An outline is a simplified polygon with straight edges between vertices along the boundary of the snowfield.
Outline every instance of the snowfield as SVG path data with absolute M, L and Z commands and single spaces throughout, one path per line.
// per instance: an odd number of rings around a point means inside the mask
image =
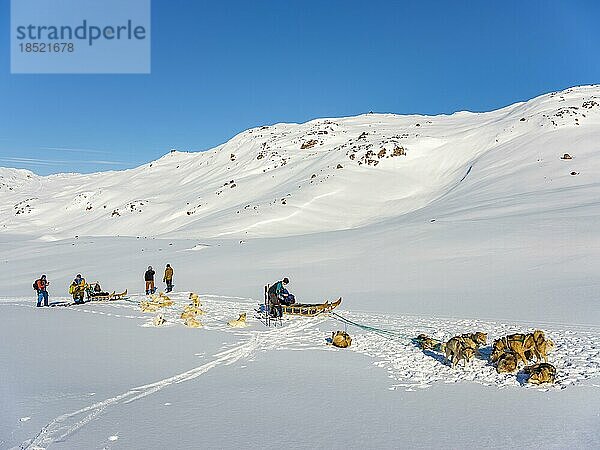
M 254 128 L 212 150 L 198 153 L 171 152 L 159 160 L 131 170 L 90 174 L 61 174 L 42 177 L 25 170 L 0 168 L 0 310 L 5 321 L 0 334 L 0 448 L 323 448 L 509 448 L 513 447 L 594 448 L 600 447 L 600 279 L 600 86 L 584 86 L 546 95 L 496 111 L 433 116 L 374 114 Z M 304 303 L 344 297 L 337 314 L 354 322 L 386 331 L 379 333 L 348 325 L 353 345 L 344 351 L 325 344 L 332 331 L 346 329 L 334 314 L 308 318 L 288 317 L 279 328 L 267 328 L 253 315 L 265 284 L 289 275 L 291 291 Z M 555 385 L 529 386 L 523 373 L 499 375 L 486 360 L 493 338 L 542 328 L 557 346 L 548 358 L 558 371 Z M 466 369 L 446 367 L 442 354 L 421 350 L 410 340 L 422 332 L 441 340 L 474 330 L 488 332 L 488 344 Z M 166 262 L 175 268 L 175 305 L 162 310 L 167 324 L 155 328 L 152 314 L 140 312 L 145 267 L 153 265 L 159 282 Z M 130 299 L 65 307 L 68 284 L 76 272 L 112 291 L 130 290 Z M 178 317 L 191 291 L 202 293 L 204 328 L 187 329 Z M 48 274 L 51 308 L 36 308 L 31 283 L 42 273 Z M 231 329 L 226 322 L 247 311 L 249 328 Z
M 556 384 L 536 387 L 528 385 L 520 374 L 497 374 L 482 356 L 473 360 L 466 370 L 446 367 L 440 354 L 418 349 L 409 339 L 424 331 L 445 340 L 465 330 L 483 330 L 493 339 L 515 331 L 532 330 L 532 324 L 387 315 L 338 311 L 345 318 L 398 333 L 392 338 L 351 328 L 354 344 L 346 351 L 325 344 L 330 331 L 344 327 L 332 316 L 286 319 L 281 327 L 268 329 L 253 314 L 257 301 L 203 294 L 203 329 L 186 329 L 178 315 L 188 302 L 186 294 L 174 294 L 175 305 L 161 310 L 168 323 L 159 328 L 152 326 L 153 313 L 141 313 L 136 303 L 144 298 L 140 295 L 127 301 L 89 303 L 81 306 L 57 307 L 36 311 L 29 299 L 2 300 L 3 310 L 14 319 L 4 331 L 13 345 L 3 348 L 3 359 L 8 359 L 18 348 L 20 356 L 3 375 L 9 386 L 23 388 L 22 394 L 6 389 L 11 413 L 3 412 L 5 443 L 32 448 L 110 448 L 111 437 L 117 436 L 121 446 L 140 448 L 189 447 L 279 447 L 287 439 L 293 447 L 325 447 L 394 447 L 405 441 L 417 446 L 436 445 L 455 448 L 483 442 L 496 445 L 492 437 L 510 423 L 516 429 L 497 446 L 537 445 L 550 437 L 557 447 L 594 447 L 600 442 L 579 420 L 597 413 L 598 372 L 600 368 L 600 334 L 597 328 L 548 324 L 544 328 L 557 346 L 550 359 L 560 371 Z M 51 344 L 58 352 L 41 345 L 36 352 L 27 338 L 31 331 L 20 324 L 29 321 L 42 339 L 51 337 L 64 322 L 70 324 L 60 335 L 68 342 Z M 535 427 L 509 417 L 497 423 L 493 417 L 506 414 L 503 404 L 531 408 L 515 415 L 537 421 Z M 225 324 L 241 312 L 248 312 L 248 328 L 232 329 Z M 424 419 L 445 438 L 410 434 L 421 429 Z M 556 435 L 557 424 L 573 427 L 577 434 Z M 456 416 L 466 415 L 467 420 L 446 428 L 444 421 L 452 423 Z M 43 371 L 29 374 L 31 364 L 39 364 Z M 272 426 L 273 417 L 281 419 L 281 426 Z M 481 402 L 500 402 L 485 409 Z M 564 402 L 577 410 L 560 409 Z M 476 422 L 477 434 L 467 433 Z M 457 386 L 457 392 L 448 391 L 447 385 Z M 94 347 L 93 358 L 85 351 Z M 434 394 L 423 394 L 428 387 Z M 69 302 L 65 297 L 55 303 Z

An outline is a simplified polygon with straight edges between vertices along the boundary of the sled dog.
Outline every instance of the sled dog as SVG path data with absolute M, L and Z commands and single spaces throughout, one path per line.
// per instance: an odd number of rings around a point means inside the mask
M 415 340 L 418 346 L 423 350 L 432 350 L 444 353 L 446 344 L 438 340 L 432 338 L 424 334 L 419 334 Z
M 466 367 L 475 353 L 475 349 L 468 346 L 465 342 L 461 340 L 460 336 L 458 336 L 450 339 L 446 344 L 445 352 L 446 358 L 446 363 L 451 365 L 454 369 L 461 360 L 465 360 L 464 366 Z
M 166 321 L 162 315 L 157 315 L 153 320 L 153 325 L 156 326 L 160 326 L 167 322 Z
M 498 373 L 514 373 L 517 369 L 517 359 L 514 353 L 510 352 L 504 352 L 500 357 L 497 362 L 496 369 Z
M 497 362 L 503 354 L 510 351 L 516 355 L 518 361 L 521 360 L 526 365 L 528 364 L 528 360 L 524 353 L 531 352 L 530 354 L 537 354 L 532 334 L 512 334 L 499 339 L 495 340 L 493 344 L 493 349 L 490 358 L 490 362 Z
M 159 295 L 153 294 L 150 295 L 151 300 L 148 303 L 155 305 L 160 308 L 161 307 L 166 307 L 171 306 L 175 303 L 168 297 L 160 294 L 164 294 L 161 292 Z
M 335 331 L 337 332 L 332 332 L 332 345 L 336 347 L 342 348 L 346 348 L 350 346 L 352 341 L 352 339 L 346 332 L 342 331 Z
M 553 341 L 546 338 L 544 332 L 540 330 L 536 330 L 532 333 L 534 342 L 536 358 L 538 362 L 542 359 L 547 363 L 547 355 L 553 350 L 555 346 Z
M 195 293 L 191 293 L 189 294 L 189 298 L 192 302 L 192 305 L 198 308 L 201 306 L 201 301 L 200 303 L 199 296 Z
M 546 363 L 536 363 L 538 364 L 531 365 L 524 368 L 525 373 L 529 374 L 528 382 L 532 384 L 554 383 L 556 375 L 556 368 L 552 364 Z
M 246 313 L 241 313 L 238 319 L 228 321 L 228 325 L 231 327 L 236 328 L 242 328 L 247 326 L 246 319 Z
M 554 347 L 554 343 L 550 340 L 546 338 L 544 332 L 540 330 L 536 330 L 532 333 L 522 334 L 512 334 L 494 341 L 493 348 L 490 358 L 491 362 L 496 362 L 502 355 L 505 351 L 511 351 L 515 353 L 518 360 L 522 360 L 525 365 L 534 358 L 539 362 L 542 358 L 547 363 L 547 355 Z
M 194 319 L 197 315 L 201 315 L 205 314 L 205 312 L 195 307 L 191 306 L 184 308 L 184 310 L 181 314 L 180 317 L 181 319 L 185 319 L 189 317 L 193 317 Z
M 191 316 L 185 319 L 184 324 L 189 327 L 196 328 L 202 327 L 203 326 L 201 322 L 198 321 L 195 317 Z
M 487 345 L 487 333 L 479 332 L 474 333 L 469 333 L 461 335 L 460 338 L 472 348 L 476 350 L 481 346 Z
M 140 307 L 142 312 L 156 312 L 159 308 L 160 306 L 154 303 L 146 301 L 141 301 L 140 303 Z

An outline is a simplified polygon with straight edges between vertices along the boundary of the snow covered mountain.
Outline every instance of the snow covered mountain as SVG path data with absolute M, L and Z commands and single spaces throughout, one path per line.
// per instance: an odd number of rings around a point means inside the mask
M 42 177 L 25 170 L 0 168 L 0 229 L 6 232 L 39 236 L 52 240 L 77 235 L 190 237 L 194 238 L 284 236 L 357 228 L 375 223 L 416 220 L 425 222 L 491 219 L 519 215 L 550 215 L 600 215 L 600 160 L 597 156 L 600 131 L 600 85 L 571 88 L 486 113 L 461 112 L 438 116 L 370 114 L 347 118 L 314 120 L 303 124 L 278 124 L 248 130 L 208 152 L 192 153 L 173 151 L 156 161 L 130 170 L 89 174 L 61 174 Z

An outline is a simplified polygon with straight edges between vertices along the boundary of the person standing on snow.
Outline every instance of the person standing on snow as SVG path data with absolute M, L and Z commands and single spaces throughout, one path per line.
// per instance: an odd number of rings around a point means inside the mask
M 40 279 L 36 280 L 35 285 L 35 289 L 37 293 L 37 307 L 42 307 L 42 299 L 44 302 L 44 306 L 49 306 L 48 300 L 49 302 L 48 296 L 47 287 L 50 283 L 47 280 L 46 275 L 41 275 Z
M 145 282 L 146 291 L 146 295 L 152 294 L 155 292 L 154 279 L 155 272 L 152 267 L 153 266 L 148 266 L 148 270 L 146 271 L 144 276 Z
M 173 287 L 172 281 L 173 277 L 173 268 L 169 265 L 171 264 L 167 264 L 165 270 L 163 280 L 166 284 L 167 285 L 166 290 L 167 293 L 171 292 Z
M 273 317 L 282 317 L 283 311 L 281 305 L 284 293 L 288 291 L 283 287 L 289 283 L 289 279 L 286 277 L 282 280 L 277 282 L 270 286 L 268 292 L 268 296 L 270 307 L 271 308 L 270 312 Z

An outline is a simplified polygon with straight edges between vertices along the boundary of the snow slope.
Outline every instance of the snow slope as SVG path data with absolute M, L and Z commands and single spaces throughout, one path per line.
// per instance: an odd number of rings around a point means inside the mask
M 588 215 L 597 212 L 599 168 L 596 140 L 600 132 L 600 86 L 585 86 L 547 95 L 488 113 L 459 112 L 448 116 L 402 116 L 390 114 L 369 114 L 350 118 L 320 119 L 301 124 L 280 124 L 248 130 L 213 150 L 199 153 L 171 152 L 158 160 L 131 170 L 84 175 L 67 173 L 42 178 L 24 170 L 4 169 L 0 172 L 0 227 L 6 232 L 33 234 L 51 239 L 79 235 L 158 236 L 204 238 L 222 236 L 240 237 L 281 236 L 356 228 L 400 217 L 427 208 L 428 215 L 453 220 L 475 220 L 520 215 Z M 558 157 L 569 152 L 574 158 L 565 162 Z

